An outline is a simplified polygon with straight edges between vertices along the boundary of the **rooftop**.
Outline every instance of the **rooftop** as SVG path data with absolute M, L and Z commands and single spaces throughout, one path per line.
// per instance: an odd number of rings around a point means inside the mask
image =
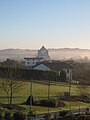
M 37 65 L 43 64 L 53 70 L 59 71 L 61 69 L 72 69 L 72 66 L 65 62 L 60 62 L 54 61 L 56 62 L 50 62 L 46 61 L 44 62 L 38 63 L 33 67 L 39 66 Z
M 35 59 L 41 60 L 39 59 L 44 59 L 42 58 L 35 57 L 33 58 L 25 58 L 23 59 L 28 59 L 28 60 L 32 59 L 36 60 Z

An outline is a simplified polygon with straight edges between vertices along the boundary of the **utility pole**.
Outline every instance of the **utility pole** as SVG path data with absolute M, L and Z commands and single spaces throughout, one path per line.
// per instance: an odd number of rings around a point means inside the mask
M 50 101 L 50 79 L 48 82 L 48 104 Z M 48 107 L 48 117 L 49 115 L 49 105 Z
M 50 99 L 50 81 L 49 79 L 48 86 L 48 102 Z
M 32 113 L 32 77 L 30 80 L 30 117 Z
M 71 87 L 72 75 L 72 70 L 70 70 L 70 74 L 69 83 L 69 97 L 71 94 Z
M 71 80 L 69 80 L 69 97 L 71 94 Z

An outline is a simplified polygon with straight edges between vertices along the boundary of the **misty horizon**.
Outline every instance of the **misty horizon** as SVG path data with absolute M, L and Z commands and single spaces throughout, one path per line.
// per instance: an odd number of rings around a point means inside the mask
M 49 55 L 52 60 L 63 60 L 74 59 L 74 60 L 78 59 L 82 59 L 89 60 L 90 58 L 90 50 L 86 49 L 71 48 L 61 48 L 57 49 L 48 49 Z M 23 61 L 25 57 L 30 57 L 28 58 L 36 57 L 39 49 L 32 49 L 34 50 L 26 49 L 2 49 L 4 50 L 0 50 L 0 61 L 3 61 L 7 59 L 12 59 L 20 61 Z
M 90 50 L 90 48 L 84 48 L 76 47 L 78 48 L 74 47 L 60 47 L 56 48 L 58 47 L 55 47 L 51 48 L 47 48 L 48 50 L 51 49 L 57 49 L 55 50 L 62 49 L 75 49 L 86 50 Z M 15 50 L 19 50 L 17 49 L 22 50 L 37 50 L 41 47 L 37 48 L 31 48 L 33 49 L 29 48 L 11 48 L 10 47 L 1 49 L 0 50 L 11 50 L 9 49 Z

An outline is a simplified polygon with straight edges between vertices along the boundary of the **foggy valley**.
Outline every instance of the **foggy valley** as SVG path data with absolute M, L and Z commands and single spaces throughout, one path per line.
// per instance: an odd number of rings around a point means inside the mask
M 71 48 L 60 48 L 58 49 L 48 49 L 50 57 L 52 58 L 50 59 L 57 60 L 66 60 L 71 59 L 76 60 L 80 59 L 89 60 L 90 58 L 90 50 L 88 49 Z M 38 50 L 21 49 L 2 49 L 4 50 L 0 50 L 0 61 L 3 61 L 7 59 L 7 58 L 12 59 L 18 60 L 19 61 L 23 61 L 25 57 L 35 57 L 37 56 L 37 52 Z

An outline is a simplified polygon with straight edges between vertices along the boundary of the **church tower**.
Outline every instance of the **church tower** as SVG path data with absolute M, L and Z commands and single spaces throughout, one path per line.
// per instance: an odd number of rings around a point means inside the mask
M 50 55 L 49 57 L 48 51 L 43 45 L 42 47 L 39 51 L 38 49 L 38 55 L 37 56 L 38 58 L 42 58 L 47 61 L 50 60 Z

